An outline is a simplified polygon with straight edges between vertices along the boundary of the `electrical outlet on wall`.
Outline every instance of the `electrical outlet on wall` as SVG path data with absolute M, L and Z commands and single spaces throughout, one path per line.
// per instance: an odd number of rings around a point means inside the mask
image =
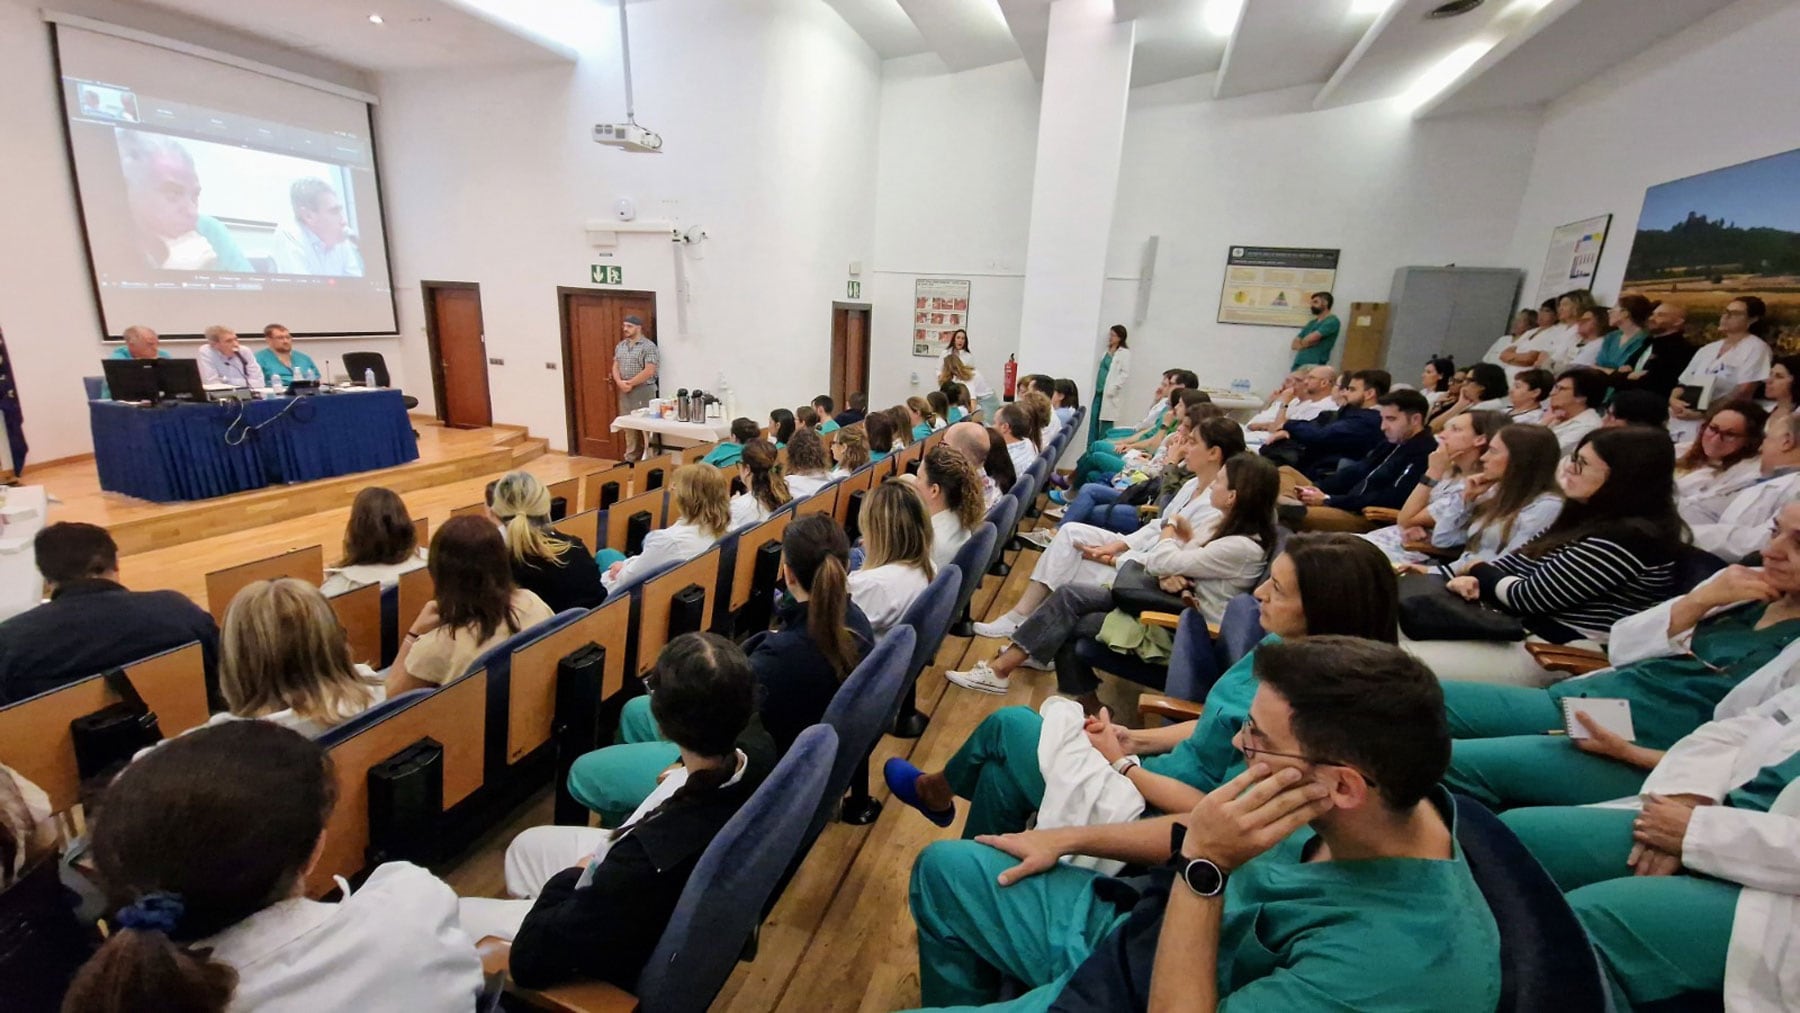
M 496 366 L 504 366 L 504 359 L 489 357 L 488 364 Z
M 558 367 L 557 363 L 553 362 L 545 362 L 545 368 L 549 370 L 556 370 Z

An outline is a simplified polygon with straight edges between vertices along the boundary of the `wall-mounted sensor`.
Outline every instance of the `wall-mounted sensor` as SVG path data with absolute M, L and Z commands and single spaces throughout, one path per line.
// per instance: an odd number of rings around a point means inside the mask
M 634 199 L 628 198 L 620 198 L 615 202 L 614 209 L 615 216 L 619 221 L 628 222 L 635 220 L 637 216 L 637 205 Z

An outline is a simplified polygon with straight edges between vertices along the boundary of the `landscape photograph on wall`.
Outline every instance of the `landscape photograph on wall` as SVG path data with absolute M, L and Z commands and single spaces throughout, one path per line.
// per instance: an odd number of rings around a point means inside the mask
M 1659 184 L 1647 190 L 1626 268 L 1624 290 L 1640 292 L 1654 299 L 1673 298 L 1690 308 L 1690 321 L 1711 326 L 1726 303 L 1736 296 L 1755 295 L 1766 301 L 1787 345 L 1800 339 L 1800 153 L 1799 149 Z

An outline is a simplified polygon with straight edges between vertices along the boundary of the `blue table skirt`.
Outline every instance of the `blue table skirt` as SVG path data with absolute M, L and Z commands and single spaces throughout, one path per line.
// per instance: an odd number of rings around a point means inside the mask
M 399 390 L 383 390 L 235 403 L 189 404 L 145 408 L 104 401 L 90 401 L 90 419 L 101 488 L 157 502 L 206 499 L 268 486 L 309 481 L 403 464 L 418 459 L 418 448 Z

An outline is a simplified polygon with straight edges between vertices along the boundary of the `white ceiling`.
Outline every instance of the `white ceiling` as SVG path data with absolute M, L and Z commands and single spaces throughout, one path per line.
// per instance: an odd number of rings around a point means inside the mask
M 305 0 L 296 3 L 262 0 L 132 0 L 141 6 L 159 8 L 233 29 L 287 48 L 371 72 L 425 68 L 574 60 L 575 51 L 462 0 Z M 385 23 L 376 26 L 368 20 L 371 13 L 379 13 Z M 607 15 L 608 9 L 595 4 L 596 14 Z
M 1376 0 L 1114 0 L 1115 19 L 1136 22 L 1132 85 L 1140 86 L 1216 72 L 1211 87 L 1218 98 L 1315 85 L 1314 106 L 1324 108 L 1415 93 L 1421 80 L 1455 53 L 1469 66 L 1419 106 L 1417 116 L 1540 105 L 1572 91 L 1603 71 L 1725 7 L 1734 0 L 1488 0 L 1461 16 L 1432 20 L 1425 15 L 1444 0 Z M 575 60 L 566 26 L 611 23 L 613 0 L 129 0 L 219 24 L 281 46 L 367 71 Z M 1051 0 L 823 0 L 885 60 L 931 51 L 953 72 L 1022 59 L 1042 78 Z M 385 24 L 369 24 L 369 13 L 380 12 Z M 632 0 L 680 5 L 684 0 Z
M 1426 17 L 1439 0 L 1339 0 L 1244 0 L 1234 28 L 1222 35 L 1207 27 L 1214 4 L 1229 13 L 1233 0 L 1113 0 L 1116 20 L 1137 22 L 1132 84 L 1139 86 L 1215 72 L 1214 97 L 1225 98 L 1309 85 L 1318 86 L 1314 106 L 1326 108 L 1405 95 L 1447 58 L 1458 52 L 1470 66 L 1420 109 L 1419 115 L 1536 106 L 1568 93 L 1597 74 L 1734 2 L 1730 0 L 1486 0 L 1466 14 L 1436 19 Z M 934 51 L 953 72 L 1022 58 L 1041 79 L 1050 0 L 826 0 L 884 59 Z

